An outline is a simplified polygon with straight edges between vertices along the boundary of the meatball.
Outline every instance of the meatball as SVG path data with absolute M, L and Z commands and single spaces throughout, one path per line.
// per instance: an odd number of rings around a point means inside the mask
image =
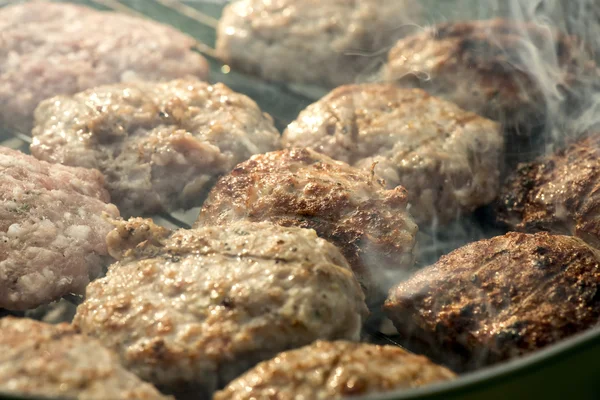
M 414 264 L 415 235 L 419 229 L 406 209 L 407 199 L 405 188 L 399 187 L 388 191 L 375 175 L 354 168 L 308 149 L 291 149 L 255 156 L 238 166 L 228 175 L 220 179 L 204 204 L 196 225 L 226 225 L 236 220 L 267 221 L 284 226 L 295 226 L 314 229 L 318 235 L 334 244 L 342 251 L 365 290 L 370 305 L 381 304 L 379 295 L 387 289 L 388 282 L 399 274 L 408 274 Z
M 465 109 L 499 121 L 523 135 L 529 134 L 533 128 L 544 125 L 548 117 L 557 117 L 548 113 L 548 107 L 560 104 L 563 98 L 570 98 L 584 85 L 580 80 L 587 76 L 598 81 L 595 63 L 580 50 L 582 46 L 575 39 L 537 24 L 498 19 L 478 21 L 443 23 L 400 40 L 389 53 L 388 62 L 384 69 L 385 78 L 407 85 L 420 85 L 431 93 L 445 98 Z
M 446 368 L 431 363 L 427 358 L 409 353 L 397 346 L 383 346 L 342 341 L 332 342 L 318 341 L 302 348 L 278 354 L 275 358 L 261 363 L 245 374 L 232 382 L 223 390 L 215 395 L 214 400 L 245 400 L 269 398 L 275 393 L 278 400 L 312 399 L 316 400 L 337 399 L 380 392 L 419 387 L 430 383 L 452 379 L 456 376 Z
M 344 0 L 331 0 L 324 3 L 317 0 L 241 0 L 228 5 L 224 10 L 217 32 L 216 50 L 221 60 L 239 70 L 247 72 L 268 80 L 315 84 L 330 87 L 353 82 L 363 76 L 376 73 L 381 63 L 385 61 L 385 50 L 392 46 L 395 41 L 406 33 L 409 24 L 414 24 L 419 12 L 419 2 L 412 0 L 374 0 L 366 1 Z
M 433 359 L 459 371 L 473 369 L 529 353 L 593 326 L 599 322 L 600 312 L 600 252 L 586 245 L 581 239 L 569 236 L 557 236 L 546 233 L 527 234 L 515 232 L 469 244 L 443 257 L 436 263 L 420 271 L 408 280 L 391 290 L 384 307 L 387 314 L 394 323 L 402 339 L 401 343 L 416 351 L 422 351 Z
M 8 317 L 0 319 L 0 391 L 17 395 L 69 398 L 102 400 L 107 399 L 122 400 L 171 399 L 171 397 L 161 395 L 154 387 L 142 381 L 133 374 L 125 370 L 119 363 L 117 355 L 102 347 L 98 341 L 79 334 L 68 324 L 51 325 L 27 319 Z
M 0 308 L 12 310 L 24 310 L 48 303 L 70 293 L 82 294 L 90 280 L 98 276 L 109 261 L 105 237 L 112 229 L 112 225 L 105 217 L 117 218 L 120 214 L 114 205 L 108 204 L 109 196 L 103 185 L 103 177 L 98 171 L 49 164 L 15 150 L 0 147 L 0 288 Z
M 316 236 L 313 230 L 280 227 L 272 224 L 239 222 L 225 227 L 211 227 L 171 232 L 142 219 L 133 219 L 120 225 L 108 238 L 111 253 L 122 260 L 110 267 L 107 276 L 89 285 L 85 302 L 77 308 L 74 324 L 85 333 L 98 338 L 103 344 L 119 353 L 124 366 L 145 380 L 153 382 L 166 391 L 195 398 L 205 398 L 257 363 L 285 350 L 306 345 L 318 339 L 333 340 L 341 339 L 358 340 L 363 319 L 367 312 L 360 286 L 343 257 L 334 246 Z
M 196 80 L 177 80 L 164 83 L 127 83 L 98 87 L 70 96 L 60 96 L 43 101 L 35 111 L 34 141 L 30 149 L 37 158 L 52 162 L 98 169 L 105 174 L 111 196 L 123 214 L 127 216 L 199 206 L 218 176 L 228 172 L 238 163 L 248 159 L 251 155 L 279 149 L 279 135 L 270 116 L 261 112 L 256 103 L 244 95 L 234 92 L 223 84 L 210 85 Z
M 159 81 L 173 79 L 190 75 L 205 79 L 208 72 L 208 65 L 205 59 L 190 48 L 196 43 L 194 39 L 170 27 L 151 21 L 110 12 L 102 12 L 78 5 L 44 1 L 33 1 L 0 8 L 0 30 L 2 37 L 0 44 L 0 128 L 15 129 L 28 134 L 32 127 L 34 108 L 44 99 L 61 94 L 70 94 L 103 84 L 135 80 Z
M 483 205 L 490 203 L 497 195 L 503 155 L 503 135 L 496 123 L 461 109 L 453 104 L 431 96 L 419 89 L 401 89 L 392 85 L 365 84 L 341 86 L 306 109 L 288 127 L 283 136 L 283 144 L 287 147 L 308 147 L 359 168 L 367 169 L 373 166 L 376 173 L 384 179 L 389 189 L 401 185 L 407 189 L 411 213 L 419 224 L 446 223 Z
M 579 140 L 553 154 L 528 163 L 520 164 L 518 168 L 506 181 L 501 191 L 498 208 L 498 220 L 504 223 L 511 229 L 530 232 L 543 231 L 574 235 L 582 238 L 596 247 L 600 246 L 600 215 L 597 210 L 600 205 L 600 165 L 597 161 L 600 157 L 600 134 L 595 134 Z

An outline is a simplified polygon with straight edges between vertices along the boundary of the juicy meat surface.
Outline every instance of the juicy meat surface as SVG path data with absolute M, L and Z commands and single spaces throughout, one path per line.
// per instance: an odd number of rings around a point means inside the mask
M 456 374 L 445 368 L 434 364 L 425 357 L 409 353 L 397 346 L 383 346 L 343 341 L 330 342 L 318 341 L 302 348 L 281 353 L 273 359 L 262 362 L 251 370 L 229 384 L 226 388 L 215 395 L 214 400 L 246 400 L 271 398 L 276 393 L 276 400 L 312 399 L 317 400 L 336 399 L 424 386 L 431 383 L 453 379 Z
M 506 181 L 501 190 L 498 203 L 498 220 L 508 225 L 510 229 L 533 232 L 540 231 L 547 231 L 578 236 L 596 247 L 600 245 L 600 163 L 600 133 L 579 140 L 553 154 L 528 163 L 520 164 L 518 168 Z
M 492 201 L 497 195 L 503 155 L 503 134 L 496 123 L 463 110 L 451 103 L 429 95 L 420 89 L 405 89 L 383 84 L 363 84 L 342 86 L 307 108 L 288 127 L 283 136 L 283 144 L 287 147 L 307 147 L 362 169 L 374 168 L 375 172 L 384 179 L 387 187 L 392 188 L 401 185 L 407 189 L 411 213 L 419 224 L 445 223 Z
M 406 192 L 401 186 L 387 191 L 376 176 L 308 149 L 291 149 L 254 156 L 249 160 L 240 164 L 228 175 L 220 179 L 211 192 L 201 211 L 196 226 L 209 225 L 226 225 L 238 220 L 267 221 L 280 225 L 314 229 L 318 235 L 336 245 L 343 253 L 365 289 L 369 303 L 378 303 L 378 294 L 388 289 L 388 282 L 398 280 L 398 274 L 408 274 L 413 265 L 415 238 L 418 229 L 406 208 L 407 201 Z
M 98 171 L 49 164 L 15 150 L 0 147 L 0 288 L 0 308 L 12 310 L 24 310 L 48 303 L 70 293 L 82 294 L 90 280 L 98 276 L 108 262 L 108 252 L 105 237 L 112 229 L 112 225 L 103 215 L 114 218 L 120 217 L 115 205 L 107 204 L 109 196 L 104 187 L 103 177 Z
M 232 3 L 225 8 L 218 27 L 216 49 L 220 58 L 235 69 L 247 72 L 271 81 L 284 81 L 315 84 L 331 87 L 353 82 L 376 72 L 381 63 L 385 61 L 385 51 L 391 47 L 397 39 L 403 36 L 420 13 L 419 2 L 412 0 L 372 0 L 368 1 L 348 0 L 331 0 L 324 2 L 317 0 L 240 0 Z
M 119 352 L 124 366 L 145 380 L 152 382 L 167 391 L 194 398 L 206 398 L 260 361 L 271 358 L 279 352 L 308 344 L 318 339 L 331 340 L 343 339 L 358 340 L 362 322 L 367 312 L 362 291 L 344 258 L 335 247 L 317 236 L 313 230 L 281 227 L 267 223 L 238 223 L 223 227 L 211 227 L 171 232 L 138 218 L 125 222 L 108 236 L 111 253 L 122 260 L 109 268 L 107 276 L 89 284 L 85 302 L 79 306 L 73 323 L 85 333 L 96 337 L 106 346 Z
M 106 176 L 108 188 L 114 201 L 125 216 L 199 206 L 217 177 L 228 172 L 238 163 L 247 159 L 253 154 L 267 152 L 279 148 L 279 135 L 270 116 L 262 112 L 256 103 L 244 95 L 235 92 L 222 84 L 210 85 L 204 82 L 189 79 L 158 83 L 123 83 L 95 88 L 70 96 L 59 96 L 43 101 L 35 111 L 34 141 L 31 147 L 32 154 L 40 159 L 63 164 L 98 169 Z
M 384 69 L 385 78 L 407 85 L 419 85 L 431 93 L 447 99 L 468 110 L 501 122 L 509 127 L 528 132 L 530 127 L 544 125 L 547 115 L 547 99 L 558 102 L 564 97 L 570 98 L 569 91 L 582 89 L 579 80 L 588 75 L 598 81 L 595 63 L 581 50 L 581 45 L 573 38 L 534 23 L 525 23 L 499 19 L 476 21 L 443 23 L 398 41 L 388 55 L 388 62 Z
M 84 400 L 121 400 L 172 399 L 162 395 L 151 385 L 142 381 L 120 365 L 116 354 L 102 347 L 98 341 L 79 334 L 68 324 L 51 325 L 23 318 L 6 317 L 0 320 L 0 392 L 18 395 L 52 397 L 64 399 L 68 398 Z
M 34 108 L 44 99 L 61 94 L 70 94 L 103 84 L 136 80 L 157 81 L 168 80 L 190 75 L 206 79 L 209 65 L 204 58 L 191 50 L 196 40 L 170 27 L 148 20 L 128 16 L 120 13 L 102 12 L 78 5 L 44 1 L 32 1 L 0 8 L 0 127 L 15 129 L 28 134 L 32 127 Z
M 545 233 L 527 234 L 514 232 L 487 240 L 471 243 L 443 257 L 436 263 L 422 270 L 390 291 L 389 297 L 384 307 L 388 316 L 394 323 L 407 348 L 424 353 L 456 370 L 470 370 L 529 353 L 598 324 L 600 313 L 600 253 L 576 237 L 552 235 Z

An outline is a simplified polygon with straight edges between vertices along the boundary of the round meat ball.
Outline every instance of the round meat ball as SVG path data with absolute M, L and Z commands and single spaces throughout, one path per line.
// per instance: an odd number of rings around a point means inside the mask
M 228 175 L 220 179 L 211 192 L 200 213 L 196 226 L 211 225 L 226 225 L 238 220 L 267 221 L 284 226 L 295 226 L 314 229 L 318 235 L 336 245 L 343 253 L 366 291 L 368 303 L 373 306 L 381 304 L 380 295 L 386 291 L 390 280 L 409 273 L 414 263 L 415 236 L 418 229 L 406 208 L 407 200 L 406 191 L 401 186 L 387 191 L 377 176 L 370 172 L 362 171 L 308 149 L 291 149 L 253 156 L 250 160 L 240 164 Z
M 104 186 L 104 179 L 98 171 L 50 164 L 15 150 L 0 147 L 0 308 L 11 310 L 25 310 L 49 303 L 71 293 L 82 294 L 90 280 L 99 276 L 110 261 L 105 237 L 113 228 L 108 218 L 119 218 L 119 212 L 115 206 L 108 203 L 110 198 Z
M 437 382 L 453 379 L 456 374 L 445 368 L 434 364 L 424 357 L 412 354 L 396 346 L 383 346 L 342 341 L 331 342 L 317 341 L 311 345 L 278 354 L 274 359 L 262 362 L 251 370 L 229 384 L 226 388 L 215 395 L 213 400 L 247 400 L 272 398 L 275 393 L 278 400 L 312 399 L 317 400 L 337 399 L 418 387 Z
M 85 302 L 78 307 L 73 324 L 84 333 L 97 338 L 106 346 L 117 351 L 125 367 L 164 390 L 182 397 L 206 398 L 260 361 L 271 358 L 279 352 L 308 344 L 318 339 L 333 340 L 341 339 L 358 340 L 363 319 L 367 313 L 364 296 L 357 281 L 344 258 L 334 246 L 319 238 L 312 230 L 281 227 L 267 223 L 240 222 L 224 227 L 210 227 L 172 232 L 156 226 L 150 220 L 134 219 L 121 224 L 108 238 L 111 254 L 122 260 L 110 268 L 107 275 L 88 286 Z
M 419 225 L 445 224 L 478 207 L 490 203 L 497 195 L 503 155 L 503 134 L 496 123 L 461 109 L 453 104 L 429 95 L 420 89 L 403 89 L 384 84 L 346 85 L 336 89 L 320 100 L 306 108 L 284 133 L 283 144 L 287 147 L 307 147 L 362 169 L 372 169 L 385 180 L 387 189 L 401 185 L 408 190 L 409 210 Z
M 103 347 L 98 341 L 79 334 L 68 324 L 51 325 L 23 318 L 6 317 L 0 320 L 0 392 L 26 396 L 81 399 L 79 400 L 99 400 L 103 399 L 122 400 L 167 400 L 173 398 L 160 394 L 156 389 L 121 366 L 116 355 Z
M 388 316 L 394 323 L 402 339 L 401 344 L 414 351 L 421 352 L 457 371 L 471 370 L 533 352 L 598 324 L 600 317 L 600 252 L 586 245 L 581 239 L 569 236 L 555 236 L 544 232 L 535 234 L 512 233 L 469 244 L 443 257 L 436 263 L 420 271 L 391 290 L 384 307 Z
M 38 158 L 55 163 L 99 169 L 106 176 L 108 188 L 114 201 L 125 216 L 198 207 L 218 176 L 227 173 L 238 163 L 248 159 L 251 155 L 279 149 L 279 134 L 270 116 L 263 113 L 255 102 L 221 84 L 211 85 L 200 81 L 187 79 L 160 83 L 127 83 L 98 87 L 70 96 L 59 96 L 43 101 L 35 111 L 34 141 L 31 147 L 32 154 Z
M 325 2 L 317 0 L 240 0 L 225 7 L 217 31 L 216 50 L 222 61 L 241 71 L 248 72 L 267 80 L 313 84 L 329 87 L 345 84 L 376 73 L 379 67 L 385 60 L 385 50 L 390 48 L 398 38 L 404 36 L 415 23 L 420 13 L 420 2 L 412 0 L 373 0 L 367 1 L 329 0 Z
M 72 94 L 93 87 L 105 84 L 137 80 L 160 81 L 193 76 L 203 79 L 208 75 L 208 64 L 202 56 L 192 50 L 196 40 L 170 27 L 150 20 L 128 16 L 121 13 L 103 12 L 79 5 L 45 1 L 31 1 L 0 8 L 0 31 L 2 35 L 0 46 L 0 127 L 29 134 L 33 124 L 34 109 L 43 99 L 62 94 Z

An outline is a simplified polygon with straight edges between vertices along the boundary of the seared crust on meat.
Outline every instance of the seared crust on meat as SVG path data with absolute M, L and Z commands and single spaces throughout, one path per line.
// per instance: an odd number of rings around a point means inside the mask
M 193 79 L 181 79 L 163 83 L 124 83 L 98 87 L 70 96 L 58 96 L 40 103 L 35 114 L 34 142 L 31 147 L 32 154 L 38 158 L 52 162 L 98 169 L 104 173 L 113 200 L 125 216 L 195 207 L 200 205 L 217 177 L 228 172 L 236 165 L 254 154 L 279 149 L 279 134 L 270 116 L 262 112 L 254 101 L 220 83 L 213 85 Z
M 67 324 L 51 325 L 27 319 L 7 317 L 0 319 L 0 392 L 48 398 L 53 397 L 66 399 L 97 400 L 109 399 L 114 400 L 167 400 L 173 398 L 161 395 L 151 384 L 144 382 L 121 366 L 116 355 L 103 347 L 98 341 L 82 335 Z
M 461 109 L 453 103 L 431 96 L 421 89 L 402 89 L 390 84 L 343 85 L 307 108 L 285 130 L 282 141 L 285 147 L 307 147 L 362 169 L 374 169 L 377 174 L 384 179 L 387 187 L 392 188 L 401 185 L 407 189 L 411 213 L 419 224 L 446 223 L 481 206 L 489 203 L 496 197 L 503 156 L 503 135 L 497 123 Z
M 408 348 L 423 350 L 435 360 L 458 370 L 469 370 L 532 352 L 597 324 L 600 316 L 600 253 L 576 237 L 551 235 L 547 233 L 527 234 L 514 232 L 487 240 L 471 243 L 443 257 L 435 264 L 422 270 L 392 290 L 384 307 L 387 314 L 394 323 Z
M 335 399 L 423 386 L 431 383 L 453 379 L 455 374 L 443 367 L 434 364 L 425 357 L 409 353 L 397 346 L 381 346 L 369 344 L 340 341 L 332 342 L 318 341 L 310 345 L 296 350 L 280 353 L 273 359 L 261 363 L 229 384 L 226 388 L 215 395 L 214 400 L 246 400 L 271 398 L 276 393 L 277 400 L 313 399 L 318 400 Z
M 118 353 L 124 365 L 143 379 L 153 382 L 166 391 L 196 399 L 205 398 L 259 362 L 286 350 L 306 345 L 316 340 L 358 340 L 363 320 L 367 313 L 361 288 L 341 253 L 334 246 L 317 236 L 313 230 L 282 227 L 268 223 L 237 222 L 225 227 L 206 227 L 190 230 L 179 230 L 167 235 L 150 221 L 134 219 L 122 224 L 109 238 L 110 252 L 122 259 L 109 268 L 107 275 L 88 286 L 85 302 L 78 307 L 74 322 L 84 333 L 96 337 L 105 345 Z
M 0 43 L 0 127 L 19 130 L 28 135 L 32 127 L 34 109 L 43 100 L 60 94 L 72 94 L 98 85 L 136 80 L 151 81 L 162 81 L 191 76 L 203 79 L 208 75 L 208 64 L 202 56 L 192 50 L 196 40 L 169 26 L 147 19 L 132 17 L 122 13 L 104 12 L 79 5 L 50 1 L 29 1 L 0 8 L 0 31 L 2 35 Z
M 433 94 L 446 98 L 463 108 L 502 122 L 509 127 L 523 128 L 544 124 L 546 116 L 546 96 L 552 96 L 557 99 L 571 91 L 578 92 L 581 77 L 588 74 L 598 79 L 596 64 L 581 49 L 581 45 L 576 39 L 533 23 L 518 22 L 501 19 L 476 21 L 442 23 L 415 35 L 401 39 L 389 53 L 388 63 L 384 69 L 386 79 L 409 85 L 420 85 Z M 540 83 L 546 76 L 553 81 Z M 542 74 L 534 68 L 543 68 L 546 73 Z M 428 80 L 418 81 L 422 76 L 427 76 Z M 544 94 L 544 90 L 556 90 Z M 543 83 L 549 87 L 543 90 Z
M 501 191 L 498 207 L 498 219 L 512 229 L 531 232 L 547 231 L 578 236 L 596 247 L 600 246 L 600 134 L 595 134 L 579 140 L 554 154 L 526 164 L 520 164 L 517 170 L 508 178 Z
M 385 53 L 398 38 L 406 34 L 407 25 L 413 24 L 420 11 L 419 2 L 414 0 L 371 0 L 367 1 L 347 0 L 278 0 L 274 1 L 260 0 L 242 0 L 233 2 L 224 8 L 217 31 L 216 50 L 221 60 L 238 70 L 248 72 L 267 80 L 315 84 L 331 87 L 353 82 L 359 77 L 375 73 L 380 64 L 385 61 Z
M 415 236 L 418 228 L 406 210 L 407 198 L 405 189 L 399 186 L 388 191 L 375 174 L 353 168 L 348 165 L 308 149 L 290 149 L 255 156 L 238 166 L 228 175 L 220 179 L 211 192 L 201 211 L 196 226 L 209 225 L 226 225 L 236 220 L 267 221 L 281 225 L 314 229 L 318 235 L 336 245 L 342 252 L 366 290 L 369 303 L 376 303 L 380 290 L 387 290 L 390 274 L 397 280 L 396 274 L 405 274 L 413 267 Z

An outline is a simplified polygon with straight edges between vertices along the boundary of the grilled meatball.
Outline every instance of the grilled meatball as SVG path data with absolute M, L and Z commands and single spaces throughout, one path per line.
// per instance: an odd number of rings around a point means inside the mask
M 119 216 L 117 208 L 108 202 L 110 197 L 104 188 L 102 175 L 97 171 L 49 164 L 17 151 L 0 147 L 0 289 L 0 308 L 12 310 L 23 310 L 47 303 L 71 292 L 82 294 L 90 279 L 99 275 L 109 260 L 105 238 L 112 226 L 103 215 L 115 218 Z
M 598 210 L 600 203 L 600 133 L 579 140 L 554 154 L 529 163 L 520 164 L 516 172 L 507 179 L 499 197 L 498 219 L 512 229 L 531 232 L 547 231 L 578 236 L 596 247 L 600 246 L 600 217 Z
M 600 253 L 584 243 L 581 239 L 569 236 L 555 236 L 547 233 L 527 234 L 515 232 L 467 245 L 443 257 L 435 264 L 422 270 L 392 290 L 384 307 L 387 314 L 394 323 L 407 347 L 424 353 L 456 370 L 469 370 L 532 352 L 597 324 L 600 316 Z
M 499 127 L 496 123 L 461 109 L 453 104 L 431 96 L 419 89 L 401 89 L 391 85 L 365 84 L 343 86 L 335 90 L 303 111 L 284 133 L 283 142 L 286 147 L 310 147 L 333 158 L 364 169 L 374 167 L 376 173 L 384 179 L 389 189 L 401 185 L 407 189 L 411 213 L 419 224 L 431 224 L 434 220 L 444 224 L 496 198 L 503 152 L 503 137 Z
M 124 365 L 142 378 L 178 395 L 205 398 L 260 361 L 275 356 L 278 352 L 305 345 L 319 339 L 340 339 L 357 340 L 366 308 L 360 287 L 343 257 L 334 246 L 316 236 L 314 231 L 296 228 L 285 228 L 266 223 L 238 223 L 225 227 L 213 227 L 171 232 L 153 225 L 150 221 L 135 219 L 123 224 L 109 235 L 110 252 L 122 260 L 110 268 L 107 276 L 92 283 L 88 288 L 86 301 L 78 307 L 74 322 L 84 333 L 97 337 L 105 345 L 119 352 Z
M 27 319 L 7 318 L 0 319 L 0 391 L 20 395 L 101 400 L 108 399 L 121 400 L 170 399 L 171 397 L 161 395 L 154 387 L 142 381 L 133 374 L 125 370 L 119 363 L 117 355 L 102 347 L 98 341 L 79 334 L 67 324 L 51 325 Z
M 99 85 L 124 81 L 139 80 L 157 81 L 173 79 L 190 75 L 202 78 L 207 77 L 208 65 L 204 58 L 191 50 L 195 40 L 172 28 L 155 22 L 132 17 L 117 13 L 101 12 L 82 6 L 44 1 L 34 1 L 0 8 L 0 30 L 2 37 L 0 44 L 0 127 L 19 130 L 28 134 L 32 127 L 34 109 L 42 100 L 60 94 L 71 94 Z
M 271 360 L 262 362 L 245 374 L 232 382 L 222 391 L 215 395 L 214 400 L 244 400 L 272 398 L 274 392 L 278 400 L 312 399 L 317 400 L 336 399 L 372 393 L 419 387 L 430 383 L 452 379 L 456 375 L 445 368 L 432 363 L 425 357 L 411 354 L 398 347 L 341 341 L 333 342 L 318 341 L 313 344 L 299 349 L 281 353 Z
M 331 0 L 324 3 L 318 0 L 241 0 L 228 5 L 224 11 L 218 27 L 216 48 L 220 59 L 236 68 L 268 80 L 316 84 L 330 87 L 353 82 L 362 75 L 375 72 L 384 59 L 386 50 L 400 37 L 406 33 L 407 25 L 414 23 L 419 9 L 418 2 L 411 0 L 373 0 L 367 1 L 345 0 Z
M 205 202 L 196 225 L 226 225 L 236 220 L 267 221 L 284 226 L 295 226 L 314 229 L 319 236 L 335 244 L 343 253 L 365 289 L 370 304 L 378 304 L 378 294 L 387 289 L 390 278 L 397 279 L 397 274 L 407 274 L 413 265 L 414 257 L 415 236 L 418 228 L 406 210 L 407 198 L 403 187 L 387 190 L 376 176 L 359 170 L 308 149 L 291 149 L 255 156 L 238 166 L 228 175 L 220 179 Z
M 36 126 L 33 131 L 34 141 L 30 149 L 37 158 L 68 165 L 97 168 L 105 174 L 111 196 L 125 216 L 198 206 L 218 176 L 228 172 L 238 163 L 248 159 L 251 155 L 279 149 L 279 135 L 270 117 L 262 112 L 255 102 L 221 84 L 212 85 L 194 80 L 176 80 L 165 83 L 134 83 L 103 86 L 70 96 L 61 96 L 49 99 L 40 104 L 35 113 Z
M 523 134 L 530 133 L 530 129 L 544 124 L 548 116 L 552 118 L 557 115 L 546 115 L 549 102 L 558 103 L 588 73 L 597 80 L 596 66 L 580 49 L 580 44 L 574 39 L 537 24 L 496 19 L 479 21 L 443 23 L 406 38 L 400 40 L 389 53 L 388 62 L 384 70 L 386 80 L 399 80 L 406 85 L 420 85 L 431 93 L 445 98 L 465 109 L 502 122 L 508 127 L 515 128 Z

